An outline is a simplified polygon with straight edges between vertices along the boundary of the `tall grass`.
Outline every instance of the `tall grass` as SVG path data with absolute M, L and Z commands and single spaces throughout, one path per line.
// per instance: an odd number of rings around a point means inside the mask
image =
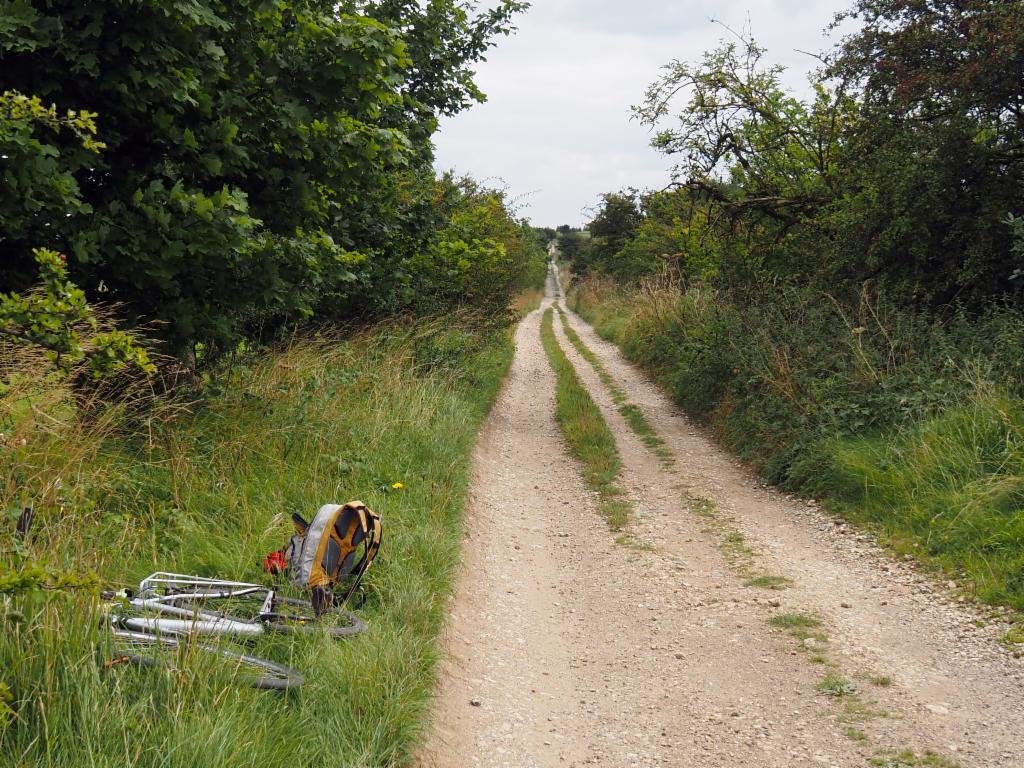
M 544 313 L 541 325 L 542 343 L 556 376 L 556 417 L 572 453 L 583 464 L 585 481 L 590 488 L 599 494 L 601 509 L 613 531 L 620 531 L 626 526 L 632 506 L 617 484 L 622 464 L 615 440 L 600 411 L 583 385 L 571 363 L 559 345 L 553 327 L 553 310 L 549 308 Z
M 576 286 L 571 301 L 602 336 L 618 344 L 629 358 L 648 369 L 687 413 L 710 427 L 725 445 L 753 464 L 768 479 L 793 490 L 821 496 L 839 513 L 874 527 L 889 544 L 953 575 L 982 599 L 1024 609 L 1024 399 L 1024 363 L 1019 351 L 1024 337 L 1024 317 L 1009 308 L 996 307 L 981 317 L 953 313 L 942 322 L 888 304 L 867 294 L 850 306 L 823 294 L 776 287 L 751 288 L 742 298 L 700 285 L 684 286 L 659 281 L 624 290 L 602 279 L 590 279 Z
M 872 525 L 900 552 L 926 557 L 957 577 L 965 577 L 982 600 L 1024 608 L 1024 401 L 981 385 L 940 414 L 887 433 L 857 438 L 847 437 L 821 443 L 793 467 L 793 484 L 836 501 L 848 517 Z
M 6 511 L 33 504 L 37 520 L 27 551 L 20 551 L 7 521 L 0 523 L 3 570 L 44 562 L 52 573 L 96 573 L 103 584 L 126 587 L 157 568 L 263 582 L 262 556 L 288 539 L 291 511 L 309 516 L 323 503 L 361 498 L 383 515 L 386 538 L 361 613 L 371 626 L 367 635 L 340 642 L 323 637 L 269 638 L 250 645 L 252 653 L 293 665 L 307 676 L 303 688 L 283 696 L 232 685 L 229 675 L 197 659 L 180 672 L 99 668 L 108 648 L 97 617 L 95 590 L 49 591 L 0 596 L 0 682 L 11 690 L 13 716 L 0 716 L 0 765 L 20 766 L 179 766 L 183 768 L 265 765 L 387 766 L 404 764 L 423 730 L 438 653 L 436 641 L 457 563 L 469 456 L 477 428 L 493 401 L 513 352 L 508 334 L 475 332 L 446 321 L 426 328 L 383 327 L 348 340 L 299 340 L 275 353 L 246 356 L 211 374 L 195 400 L 162 398 L 143 407 L 112 406 L 78 419 L 71 392 L 61 383 L 23 374 L 0 394 L 0 498 Z

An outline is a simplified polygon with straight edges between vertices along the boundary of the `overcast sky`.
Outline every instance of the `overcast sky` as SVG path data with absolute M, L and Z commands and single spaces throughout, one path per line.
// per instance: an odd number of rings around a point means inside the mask
M 478 81 L 489 101 L 444 122 L 436 139 L 438 170 L 453 170 L 507 186 L 512 196 L 521 199 L 522 213 L 538 225 L 583 224 L 600 193 L 630 186 L 641 188 L 663 187 L 668 181 L 670 163 L 648 146 L 650 137 L 646 129 L 630 119 L 630 106 L 641 101 L 646 87 L 658 77 L 660 66 L 674 59 L 695 60 L 727 33 L 712 18 L 739 29 L 749 20 L 756 39 L 768 49 L 767 60 L 787 66 L 787 85 L 806 90 L 806 75 L 817 63 L 794 49 L 819 52 L 830 46 L 823 31 L 836 12 L 852 4 L 847 0 L 534 0 L 533 7 L 519 19 L 519 31 L 511 38 L 502 38 L 478 69 Z

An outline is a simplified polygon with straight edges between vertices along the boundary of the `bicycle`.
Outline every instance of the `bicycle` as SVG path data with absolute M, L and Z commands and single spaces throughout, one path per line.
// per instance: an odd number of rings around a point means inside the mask
M 359 634 L 366 630 L 365 622 L 350 612 L 342 610 L 331 611 L 318 618 L 309 601 L 279 595 L 275 589 L 261 585 L 164 572 L 157 572 L 142 580 L 137 591 L 105 592 L 105 621 L 112 629 L 117 656 L 105 668 L 121 663 L 149 666 L 174 666 L 174 657 L 184 648 L 216 654 L 233 662 L 241 669 L 244 681 L 257 688 L 283 690 L 301 685 L 304 677 L 294 669 L 227 648 L 191 642 L 196 637 L 252 638 L 269 633 L 293 634 L 322 631 L 332 637 L 344 637 Z

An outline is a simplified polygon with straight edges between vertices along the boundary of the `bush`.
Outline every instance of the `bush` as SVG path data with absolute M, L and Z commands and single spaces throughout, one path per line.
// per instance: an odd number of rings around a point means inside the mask
M 101 379 L 130 366 L 146 373 L 155 372 L 147 354 L 130 334 L 116 330 L 100 329 L 100 324 L 85 299 L 84 293 L 68 281 L 64 255 L 44 249 L 36 249 L 34 254 L 40 269 L 40 284 L 33 290 L 23 295 L 18 293 L 0 293 L 0 341 L 10 344 L 34 346 L 42 349 L 51 364 L 65 372 L 84 362 L 92 379 Z M 13 372 L 0 364 L 0 384 Z
M 47 247 L 67 254 L 71 278 L 92 298 L 116 304 L 124 320 L 149 326 L 172 354 L 191 364 L 199 344 L 208 360 L 250 339 L 263 340 L 313 314 L 363 320 L 410 308 L 410 261 L 432 243 L 438 261 L 457 270 L 451 283 L 468 290 L 459 303 L 481 300 L 493 274 L 476 283 L 461 276 L 464 259 L 482 272 L 503 259 L 486 239 L 434 238 L 445 227 L 463 228 L 435 208 L 431 137 L 440 114 L 454 114 L 483 98 L 470 71 L 525 4 L 504 0 L 481 12 L 458 0 L 439 0 L 428 4 L 263 0 L 166 2 L 159 0 L 86 4 L 65 0 L 43 3 L 0 0 L 0 64 L 11 90 L 0 95 L 0 153 L 15 170 L 0 177 L 0 286 L 20 291 L 33 280 L 32 248 Z
M 409 261 L 411 308 L 428 314 L 456 307 L 470 308 L 480 316 L 504 321 L 508 319 L 510 303 L 517 293 L 541 284 L 546 274 L 546 253 L 536 233 L 524 222 L 516 221 L 504 192 L 487 188 L 468 178 L 458 179 L 446 174 L 436 185 L 444 222 L 428 245 Z

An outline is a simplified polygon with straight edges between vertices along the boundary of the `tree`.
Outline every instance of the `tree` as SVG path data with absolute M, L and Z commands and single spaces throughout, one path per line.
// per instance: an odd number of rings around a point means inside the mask
M 629 190 L 603 194 L 593 219 L 589 223 L 587 227 L 592 239 L 586 246 L 581 256 L 587 270 L 596 269 L 620 276 L 615 257 L 635 235 L 643 220 L 637 190 Z
M 40 98 L 13 91 L 4 91 L 0 96 L 0 157 L 4 158 L 0 177 L 0 247 L 4 252 L 5 287 L 27 286 L 36 280 L 36 266 L 30 255 L 31 249 L 38 246 L 60 245 L 54 224 L 69 216 L 87 215 L 93 211 L 83 200 L 75 172 L 95 162 L 96 155 L 106 146 L 96 138 L 96 115 L 87 111 L 67 110 L 61 113 L 54 104 L 45 105 Z
M 668 270 L 674 274 L 700 280 L 710 280 L 718 277 L 725 258 L 726 245 L 734 254 L 742 246 L 731 238 L 723 238 L 719 230 L 710 224 L 708 204 L 698 200 L 690 190 L 685 187 L 654 192 L 644 195 L 641 200 L 643 219 L 635 234 L 615 256 L 615 274 L 622 280 L 634 280 Z
M 850 118 L 853 103 L 840 92 L 831 92 L 818 85 L 815 100 L 809 105 L 786 93 L 779 79 L 784 69 L 763 63 L 765 51 L 746 33 L 705 54 L 700 64 L 675 61 L 665 67 L 663 76 L 648 89 L 643 105 L 633 108 L 638 119 L 658 130 L 652 144 L 656 149 L 679 160 L 673 175 L 679 183 L 736 213 L 752 212 L 784 224 L 793 224 L 799 216 L 812 213 L 835 196 L 833 170 L 841 132 Z M 679 109 L 675 106 L 681 97 L 685 100 Z
M 350 0 L 340 6 L 349 12 L 362 12 L 398 31 L 405 45 L 411 64 L 407 71 L 403 88 L 413 115 L 433 120 L 438 115 L 451 116 L 487 99 L 475 83 L 472 66 L 483 58 L 497 35 L 509 35 L 514 29 L 513 18 L 529 8 L 529 3 L 516 0 L 501 0 L 493 7 L 480 12 L 477 3 L 458 0 Z M 429 133 L 435 128 L 430 124 Z
M 541 239 L 542 243 L 545 248 L 557 239 L 558 234 L 554 228 L 548 227 L 535 228 L 536 233 Z
M 581 232 L 570 230 L 560 233 L 557 243 L 559 255 L 562 261 L 572 266 L 575 271 L 582 274 L 587 270 L 587 265 L 584 260 L 586 241 Z
M 857 129 L 851 133 L 843 163 L 849 176 L 850 202 L 840 213 L 838 244 L 856 274 L 874 277 L 907 295 L 941 305 L 954 299 L 978 304 L 1013 290 L 1012 274 L 1023 265 L 1013 254 L 1013 231 L 1006 223 L 1007 213 L 1020 214 L 1024 208 L 1024 5 L 1006 0 L 860 0 L 841 19 L 856 19 L 860 29 L 843 41 L 829 61 L 828 75 L 858 89 L 862 102 Z
M 246 326 L 309 313 L 323 284 L 350 280 L 358 257 L 341 243 L 347 203 L 400 162 L 408 142 L 399 131 L 374 124 L 384 105 L 397 100 L 405 59 L 400 42 L 384 26 L 365 18 L 332 16 L 328 4 L 310 1 L 217 3 L 190 0 L 87 5 L 59 0 L 44 5 L 4 2 L 0 57 L 7 81 L 46 100 L 75 104 L 85 93 L 89 108 L 103 114 L 102 132 L 108 149 L 91 163 L 73 169 L 89 213 L 61 219 L 38 217 L 29 241 L 37 241 L 46 231 L 72 259 L 72 271 L 89 289 L 123 305 L 129 319 L 161 321 L 157 327 L 179 355 L 197 342 L 225 348 L 243 335 Z M 30 242 L 9 240 L 4 245 L 21 254 Z
M 472 4 L 434 0 L 428 3 L 307 0 L 122 0 L 94 4 L 0 0 L 0 61 L 8 84 L 45 101 L 100 113 L 107 151 L 86 160 L 66 135 L 50 142 L 80 191 L 81 207 L 59 216 L 30 216 L 1 245 L 0 280 L 12 287 L 23 287 L 32 276 L 31 248 L 42 244 L 68 253 L 71 275 L 91 296 L 117 302 L 131 322 L 151 322 L 176 355 L 189 359 L 200 342 L 209 355 L 329 307 L 365 312 L 367 306 L 394 306 L 394 301 L 356 302 L 356 296 L 402 289 L 407 262 L 438 224 L 430 209 L 430 139 L 438 114 L 449 114 L 482 97 L 472 84 L 472 66 L 523 4 L 508 1 L 492 11 L 474 14 Z
M 435 186 L 445 213 L 445 223 L 436 234 L 434 240 L 412 259 L 410 272 L 414 307 L 421 311 L 433 312 L 456 306 L 471 307 L 490 319 L 505 319 L 510 301 L 518 292 L 541 282 L 546 271 L 546 253 L 540 240 L 525 222 L 517 221 L 503 191 L 487 188 L 468 178 L 457 179 L 447 173 Z
M 780 80 L 782 68 L 764 63 L 764 51 L 747 32 L 707 53 L 699 63 L 675 61 L 665 67 L 662 77 L 648 89 L 644 103 L 634 110 L 640 120 L 658 131 L 652 143 L 656 149 L 678 160 L 673 174 L 677 185 L 688 190 L 694 200 L 706 207 L 707 223 L 735 242 L 735 247 L 725 252 L 726 257 L 742 255 L 742 260 L 734 258 L 729 270 L 745 271 L 753 265 L 742 264 L 751 254 L 749 243 L 755 238 L 762 246 L 754 258 L 780 273 L 803 274 L 821 267 L 806 260 L 819 258 L 813 252 L 789 250 L 784 243 L 842 195 L 836 170 L 843 136 L 855 113 L 855 102 L 841 89 L 830 90 L 818 82 L 813 101 L 806 103 L 785 92 Z

